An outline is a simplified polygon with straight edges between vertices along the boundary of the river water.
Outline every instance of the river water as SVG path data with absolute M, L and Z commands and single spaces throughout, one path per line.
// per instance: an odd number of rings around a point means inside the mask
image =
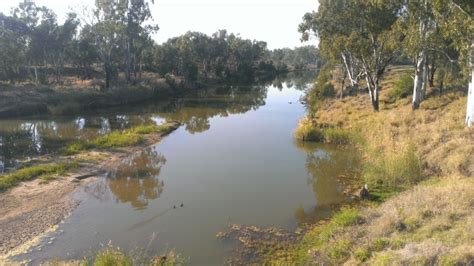
M 333 206 L 343 201 L 342 188 L 336 181 L 336 176 L 349 174 L 355 169 L 356 159 L 351 150 L 325 145 L 302 143 L 293 140 L 292 133 L 306 109 L 298 101 L 304 91 L 284 85 L 279 88 L 271 86 L 235 87 L 209 90 L 181 99 L 132 107 L 112 109 L 74 117 L 42 118 L 0 121 L 0 154 L 8 167 L 14 167 L 17 160 L 53 151 L 67 143 L 79 138 L 89 138 L 116 128 L 124 128 L 145 122 L 181 121 L 183 125 L 157 145 L 130 156 L 115 170 L 105 175 L 96 182 L 81 189 L 75 196 L 82 203 L 60 226 L 58 230 L 45 238 L 41 243 L 15 259 L 30 259 L 34 264 L 44 260 L 59 259 L 80 259 L 109 244 L 130 252 L 138 248 L 155 255 L 174 249 L 192 264 L 222 264 L 225 257 L 230 255 L 236 243 L 220 241 L 215 235 L 231 223 L 261 226 L 273 226 L 293 230 L 301 223 L 314 222 L 329 214 Z

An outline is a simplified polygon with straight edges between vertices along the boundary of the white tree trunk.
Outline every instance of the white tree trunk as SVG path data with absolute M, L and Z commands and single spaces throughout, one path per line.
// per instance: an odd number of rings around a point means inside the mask
M 346 55 L 345 54 L 341 52 L 341 56 L 343 61 L 345 70 L 346 70 L 347 76 L 351 84 L 351 86 L 352 86 L 356 85 L 354 83 L 353 74 L 349 65 L 348 59 Z
M 471 65 L 471 81 L 469 84 L 467 99 L 467 106 L 466 117 L 466 121 L 465 121 L 467 126 L 470 127 L 474 124 L 474 69 Z
M 420 53 L 418 57 L 416 68 L 414 83 L 413 93 L 412 106 L 413 109 L 418 109 L 423 95 L 423 86 L 426 85 L 426 69 L 425 69 L 427 57 L 427 53 L 426 49 L 423 49 Z

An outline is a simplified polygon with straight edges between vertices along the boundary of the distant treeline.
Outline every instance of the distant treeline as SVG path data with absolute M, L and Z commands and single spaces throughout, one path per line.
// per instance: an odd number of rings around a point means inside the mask
M 151 71 L 173 80 L 178 76 L 184 78 L 185 82 L 225 81 L 251 82 L 260 79 L 273 77 L 290 69 L 303 68 L 307 65 L 315 65 L 317 60 L 317 51 L 312 48 L 302 48 L 300 52 L 288 49 L 269 51 L 265 42 L 248 40 L 221 30 L 210 36 L 196 32 L 189 32 L 179 37 L 173 38 L 160 45 L 152 40 L 151 35 L 158 31 L 158 26 L 152 23 L 150 5 L 153 1 L 147 0 L 97 0 L 94 9 L 83 9 L 80 17 L 75 13 L 69 13 L 63 23 L 59 23 L 56 15 L 50 8 L 35 5 L 34 1 L 25 0 L 13 9 L 10 15 L 0 14 L 0 80 L 13 82 L 29 80 L 39 84 L 62 83 L 65 76 L 74 76 L 83 79 L 105 80 L 98 85 L 108 88 L 112 83 L 123 82 L 132 83 L 139 79 L 144 71 Z

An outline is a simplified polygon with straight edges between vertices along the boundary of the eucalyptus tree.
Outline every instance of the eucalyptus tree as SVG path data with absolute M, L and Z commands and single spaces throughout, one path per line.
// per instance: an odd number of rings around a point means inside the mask
M 95 45 L 102 63 L 105 74 L 105 85 L 108 89 L 113 78 L 116 74 L 117 70 L 117 60 L 121 53 L 121 44 L 124 39 L 124 35 L 126 31 L 126 26 L 123 22 L 127 8 L 127 3 L 122 1 L 110 0 L 96 0 L 96 7 L 94 11 L 94 23 L 91 25 L 93 34 L 94 32 Z
M 352 84 L 357 85 L 357 78 L 363 76 L 366 81 L 372 106 L 375 112 L 379 110 L 379 101 L 380 81 L 388 65 L 399 51 L 400 36 L 393 26 L 397 20 L 401 7 L 399 1 L 381 0 L 373 1 L 351 0 L 322 0 L 317 12 L 305 15 L 304 20 L 299 29 L 303 39 L 308 39 L 310 33 L 315 33 L 319 39 L 321 52 L 329 59 L 341 58 Z
M 321 0 L 319 7 L 317 12 L 308 13 L 304 15 L 303 20 L 298 29 L 302 36 L 302 41 L 308 41 L 312 33 L 319 39 L 319 48 L 321 53 L 326 59 L 335 64 L 340 62 L 352 87 L 358 87 L 362 73 L 362 69 L 354 54 L 350 41 L 350 34 L 357 28 L 359 24 L 357 20 L 359 15 L 354 1 L 348 0 L 338 0 L 334 1 L 328 0 Z
M 444 37 L 448 39 L 452 42 L 452 47 L 456 49 L 458 54 L 457 63 L 461 68 L 463 76 L 467 79 L 470 75 L 470 80 L 468 88 L 466 116 L 465 123 L 469 128 L 474 122 L 474 35 L 474 20 L 473 16 L 474 12 L 474 2 L 470 0 L 433 0 L 433 7 L 434 19 L 436 20 L 440 30 Z
M 16 18 L 0 13 L 0 54 L 3 56 L 0 56 L 0 79 L 4 80 L 8 80 L 13 83 L 18 75 L 19 69 L 25 62 L 26 58 L 27 44 L 27 38 L 28 28 L 26 24 Z
M 123 21 L 125 25 L 125 60 L 126 64 L 125 68 L 126 78 L 128 82 L 130 81 L 132 72 L 133 72 L 135 77 L 137 72 L 137 64 L 143 59 L 142 56 L 144 49 L 150 45 L 150 35 L 159 29 L 156 24 L 149 24 L 145 25 L 144 23 L 152 19 L 152 15 L 150 9 L 150 3 L 154 5 L 154 0 L 121 0 L 126 10 L 123 14 Z

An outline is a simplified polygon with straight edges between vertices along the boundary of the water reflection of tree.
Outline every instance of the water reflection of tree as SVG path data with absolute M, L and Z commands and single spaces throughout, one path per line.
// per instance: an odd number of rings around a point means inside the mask
M 318 70 L 314 70 L 308 71 L 309 70 L 305 71 L 294 71 L 278 77 L 273 81 L 273 86 L 274 86 L 281 90 L 284 88 L 283 84 L 284 84 L 289 88 L 294 88 L 297 90 L 304 90 L 307 88 L 308 84 L 312 84 L 313 83 L 315 78 L 318 74 Z
M 152 148 L 149 148 L 143 151 L 135 153 L 123 160 L 119 166 L 113 171 L 108 174 L 108 185 L 111 192 L 115 195 L 117 200 L 123 203 L 130 203 L 134 208 L 138 209 L 145 208 L 148 204 L 149 200 L 157 199 L 163 191 L 164 187 L 163 181 L 159 180 L 158 177 L 161 171 L 161 168 L 166 162 L 165 158 Z
M 357 175 L 358 166 L 359 162 L 359 158 L 357 154 L 353 149 L 303 142 L 298 142 L 295 143 L 297 147 L 306 152 L 307 156 L 306 163 L 306 167 L 308 174 L 308 183 L 312 188 L 314 192 L 316 200 L 316 205 L 311 211 L 306 211 L 301 207 L 297 208 L 295 212 L 295 217 L 300 224 L 305 223 L 313 223 L 329 215 L 335 206 L 343 202 L 346 199 L 342 193 L 342 188 L 337 178 L 341 176 L 352 176 Z
M 159 113 L 159 115 L 169 121 L 178 121 L 183 124 L 188 132 L 193 133 L 203 132 L 210 129 L 210 119 L 217 116 L 225 117 L 234 114 L 244 113 L 251 110 L 255 110 L 264 105 L 267 94 L 267 87 L 263 86 L 245 87 L 231 87 L 215 88 L 201 91 L 192 97 L 187 97 L 179 100 L 170 105 L 164 111 Z

